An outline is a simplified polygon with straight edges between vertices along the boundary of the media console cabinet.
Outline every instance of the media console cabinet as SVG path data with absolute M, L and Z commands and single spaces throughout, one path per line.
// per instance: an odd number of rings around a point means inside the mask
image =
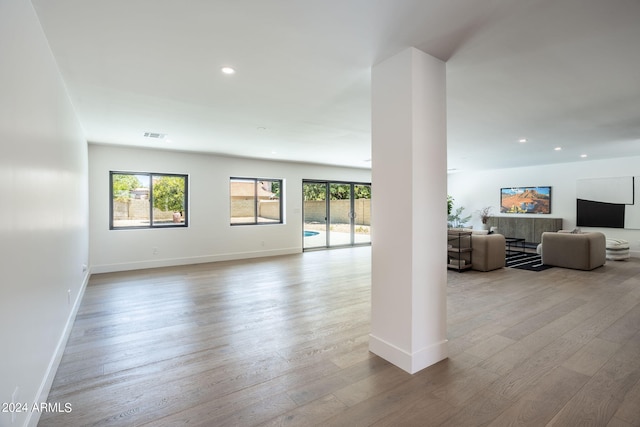
M 488 219 L 487 224 L 490 227 L 496 227 L 498 233 L 511 238 L 523 238 L 528 246 L 535 245 L 541 243 L 541 236 L 543 232 L 554 232 L 562 229 L 562 218 L 535 217 L 492 216 Z

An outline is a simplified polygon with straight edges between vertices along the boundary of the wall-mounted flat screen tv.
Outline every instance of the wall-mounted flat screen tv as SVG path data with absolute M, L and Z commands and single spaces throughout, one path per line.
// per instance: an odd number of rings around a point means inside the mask
M 519 187 L 501 188 L 500 193 L 500 213 L 545 214 L 551 214 L 551 186 L 542 186 L 540 187 Z

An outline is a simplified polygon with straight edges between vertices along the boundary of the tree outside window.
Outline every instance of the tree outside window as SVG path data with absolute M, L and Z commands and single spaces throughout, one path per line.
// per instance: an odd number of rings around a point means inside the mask
M 187 175 L 122 172 L 111 172 L 111 204 L 110 229 L 117 229 L 161 227 L 183 227 L 188 225 L 187 207 L 188 179 Z

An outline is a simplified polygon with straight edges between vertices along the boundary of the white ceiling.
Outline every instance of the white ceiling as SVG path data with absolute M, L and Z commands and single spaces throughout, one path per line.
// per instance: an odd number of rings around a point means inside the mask
M 94 143 L 149 147 L 370 168 L 370 67 L 412 45 L 447 62 L 448 124 L 448 168 L 457 169 L 495 168 L 578 161 L 582 153 L 593 159 L 640 155 L 640 0 L 187 0 L 32 0 L 88 139 Z M 169 134 L 165 140 L 143 138 L 145 131 Z M 220 68 L 227 65 L 237 69 L 235 76 L 222 75 Z

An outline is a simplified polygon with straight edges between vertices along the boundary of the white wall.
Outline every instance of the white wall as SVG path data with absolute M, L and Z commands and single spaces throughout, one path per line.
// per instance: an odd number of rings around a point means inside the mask
M 302 252 L 302 179 L 350 180 L 370 183 L 371 177 L 370 170 L 322 166 L 284 162 L 264 161 L 202 154 L 126 148 L 103 145 L 90 144 L 89 151 L 90 179 L 90 248 L 92 273 L 174 265 L 295 253 Z M 109 171 L 124 171 L 189 174 L 189 228 L 109 230 Z M 284 179 L 285 224 L 251 226 L 230 226 L 229 207 L 229 180 L 230 176 Z M 157 247 L 157 255 L 152 249 Z
M 495 216 L 507 216 L 507 214 L 499 214 L 500 196 L 500 188 L 516 186 L 552 186 L 551 214 L 547 217 L 563 218 L 563 228 L 570 229 L 576 227 L 576 196 L 577 180 L 584 178 L 597 178 L 631 176 L 639 175 L 640 156 L 639 157 L 586 161 L 518 168 L 463 172 L 448 174 L 448 194 L 455 198 L 454 207 L 465 206 L 463 213 L 473 214 L 472 222 L 475 228 L 481 224 L 476 211 L 486 206 L 492 206 Z M 630 244 L 632 256 L 640 256 L 640 230 L 605 228 L 592 228 L 580 227 L 586 231 L 600 231 L 610 238 L 626 239 Z M 537 215 L 521 215 L 533 217 Z
M 30 2 L 26 0 L 1 0 L 0 5 L 0 142 L 2 150 L 0 157 L 0 286 L 0 402 L 10 402 L 17 387 L 17 402 L 30 404 L 45 401 L 78 303 L 88 276 L 81 266 L 88 264 L 88 246 L 87 145 L 57 67 Z M 37 424 L 38 412 L 17 414 L 13 424 L 10 413 L 0 413 L 0 425 L 33 425 Z

